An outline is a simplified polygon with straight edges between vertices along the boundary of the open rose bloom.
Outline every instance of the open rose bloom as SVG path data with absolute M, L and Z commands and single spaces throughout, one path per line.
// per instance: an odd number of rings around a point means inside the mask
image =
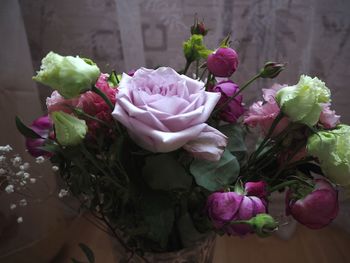
M 59 196 L 70 194 L 83 202 L 81 209 L 90 211 L 119 240 L 125 241 L 126 256 L 121 261 L 134 261 L 134 257 L 142 257 L 145 262 L 163 261 L 149 258 L 149 254 L 176 251 L 200 243 L 213 233 L 243 236 L 254 233 L 262 237 L 268 236 L 278 228 L 279 222 L 269 214 L 270 197 L 273 192 L 286 190 L 286 212 L 302 224 L 314 229 L 326 226 L 336 217 L 338 210 L 338 188 L 350 188 L 350 127 L 341 123 L 331 99 L 331 90 L 319 78 L 302 75 L 297 84 L 275 84 L 262 89 L 260 99 L 250 105 L 244 100 L 249 88 L 259 78 L 269 79 L 277 77 L 286 65 L 270 61 L 252 74 L 253 78 L 244 82 L 234 82 L 239 72 L 238 54 L 231 46 L 229 36 L 217 47 L 207 47 L 204 40 L 207 30 L 203 23 L 197 21 L 192 30 L 192 35 L 183 44 L 184 68 L 174 69 L 169 67 L 124 69 L 129 74 L 118 72 L 101 73 L 99 67 L 90 59 L 70 56 L 66 57 L 50 52 L 35 79 L 50 86 L 55 90 L 46 101 L 48 116 L 42 117 L 27 126 L 17 117 L 16 123 L 19 130 L 26 138 L 28 151 L 31 155 L 49 158 L 64 183 L 64 190 Z M 205 262 L 203 258 L 196 258 L 201 253 L 195 253 L 189 258 L 179 260 L 183 262 Z M 257 128 L 255 135 L 250 129 Z M 207 254 L 211 249 L 204 249 Z
M 136 71 L 132 77 L 124 74 L 121 82 L 115 108 L 112 114 L 114 118 L 124 125 L 127 128 L 130 135 L 141 147 L 153 152 L 170 152 L 185 146 L 185 149 L 197 151 L 201 151 L 201 149 L 190 147 L 186 147 L 186 144 L 192 144 L 206 133 L 211 145 L 203 144 L 207 151 L 215 153 L 214 159 L 218 161 L 226 145 L 226 136 L 214 129 L 210 128 L 206 122 L 220 97 L 220 93 L 214 93 L 206 92 L 204 88 L 204 83 L 179 74 L 171 68 L 162 67 L 155 70 L 142 68 Z M 214 137 L 214 141 L 209 139 Z

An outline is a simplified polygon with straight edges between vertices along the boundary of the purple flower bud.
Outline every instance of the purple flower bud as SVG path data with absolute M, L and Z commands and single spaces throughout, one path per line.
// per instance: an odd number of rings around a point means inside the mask
M 247 182 L 245 185 L 245 187 L 246 195 L 250 196 L 254 196 L 265 199 L 267 198 L 267 186 L 266 182 L 262 181 L 257 181 L 259 182 Z
M 223 120 L 231 123 L 235 123 L 238 119 L 244 112 L 244 108 L 242 104 L 243 97 L 239 94 L 238 96 L 231 100 L 226 107 L 223 108 L 220 112 L 220 113 L 219 117 Z M 222 81 L 214 86 L 211 90 L 215 92 L 219 92 L 221 93 L 221 97 L 218 103 L 217 102 L 217 107 L 219 108 L 226 103 L 227 100 L 232 96 L 239 91 L 239 86 L 231 81 Z
M 219 229 L 223 227 L 227 223 L 233 219 L 237 213 L 239 209 L 244 196 L 241 195 L 234 192 L 215 192 L 208 197 L 207 201 L 206 208 L 208 215 L 212 222 L 215 228 Z
M 230 77 L 236 70 L 238 66 L 238 57 L 237 53 L 233 49 L 226 47 L 221 47 L 208 56 L 207 61 L 207 67 L 208 69 L 214 76 L 219 77 Z
M 234 192 L 215 192 L 208 197 L 206 206 L 206 210 L 211 221 L 216 229 L 220 229 L 224 230 L 227 234 L 232 235 L 243 235 L 254 232 L 254 229 L 248 224 L 243 223 L 229 224 L 233 221 L 245 220 L 249 220 L 257 215 L 257 214 L 266 213 L 266 202 L 258 197 L 254 196 L 247 196 Z
M 330 223 L 335 219 L 338 213 L 339 208 L 338 201 L 338 194 L 336 189 L 327 181 L 323 179 L 315 180 L 315 184 L 314 188 L 311 193 L 302 198 L 298 198 L 296 192 L 292 190 L 288 190 L 286 197 L 286 213 L 287 215 L 291 214 L 298 222 L 312 229 L 318 229 L 326 226 Z
M 48 115 L 44 115 L 44 116 L 38 118 L 31 124 L 30 128 L 43 138 L 39 138 L 41 139 L 26 138 L 26 147 L 28 151 L 31 155 L 35 157 L 42 156 L 50 156 L 52 155 L 48 152 L 41 149 L 39 148 L 42 147 L 45 143 L 45 139 L 48 138 L 53 127 L 52 122 Z

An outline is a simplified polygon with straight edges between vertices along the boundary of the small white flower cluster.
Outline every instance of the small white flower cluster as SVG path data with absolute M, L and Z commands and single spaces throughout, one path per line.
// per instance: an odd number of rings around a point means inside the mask
M 4 189 L 7 194 L 17 193 L 17 194 L 30 193 L 30 184 L 34 184 L 42 178 L 42 175 L 32 176 L 30 173 L 30 164 L 23 161 L 22 157 L 17 154 L 13 154 L 11 153 L 13 150 L 11 146 L 8 145 L 4 146 L 0 146 L 0 186 L 2 186 L 0 189 Z M 29 200 L 24 198 L 12 202 L 9 206 L 9 210 L 14 210 L 26 207 L 29 203 Z M 61 198 L 65 197 L 69 195 L 69 191 L 65 189 L 61 189 L 58 194 L 58 197 Z M 45 163 L 47 159 L 42 156 L 40 156 L 35 159 L 36 164 L 41 164 Z M 17 223 L 22 223 L 24 218 L 20 215 L 17 219 Z M 52 166 L 52 171 L 55 172 L 59 171 L 59 166 Z M 29 194 L 30 199 L 35 198 Z
M 0 146 L 0 185 L 2 185 L 5 192 L 9 194 L 16 193 L 20 193 L 24 191 L 28 190 L 28 184 L 34 184 L 37 182 L 37 178 L 34 177 L 29 173 L 30 165 L 28 162 L 24 162 L 21 156 L 14 154 L 11 157 L 11 152 L 13 151 L 12 147 L 8 145 L 4 146 Z M 9 205 L 10 210 L 14 210 L 19 207 L 27 207 L 28 203 L 27 199 L 23 198 Z M 36 163 L 40 164 L 44 162 L 45 158 L 40 156 L 36 158 Z M 18 217 L 17 220 L 18 224 L 23 222 L 23 217 Z

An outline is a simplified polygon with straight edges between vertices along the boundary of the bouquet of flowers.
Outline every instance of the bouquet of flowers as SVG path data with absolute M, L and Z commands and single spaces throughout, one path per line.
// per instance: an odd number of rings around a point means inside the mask
M 196 21 L 191 30 L 191 36 L 182 46 L 187 65 L 179 72 L 167 66 L 154 69 L 141 68 L 121 75 L 115 72 L 101 73 L 97 65 L 90 59 L 61 55 L 51 52 L 42 60 L 42 65 L 34 80 L 47 85 L 55 90 L 46 101 L 48 115 L 41 117 L 27 126 L 17 117 L 17 127 L 26 138 L 27 149 L 33 156 L 49 158 L 66 185 L 64 193 L 75 197 L 81 202 L 81 208 L 87 210 L 98 220 L 102 221 L 128 252 L 135 253 L 176 251 L 188 246 L 190 240 L 199 239 L 211 232 L 222 234 L 243 236 L 252 233 L 264 237 L 269 235 L 278 228 L 279 222 L 268 214 L 269 196 L 276 191 L 286 191 L 286 213 L 307 227 L 317 229 L 326 226 L 338 215 L 338 186 L 350 187 L 350 127 L 339 123 L 339 117 L 330 108 L 331 92 L 320 79 L 302 75 L 298 83 L 293 85 L 275 85 L 262 91 L 263 99 L 246 108 L 243 102 L 243 91 L 256 80 L 263 78 L 276 78 L 284 68 L 284 63 L 267 62 L 257 74 L 245 84 L 240 86 L 230 79 L 239 65 L 238 54 L 230 46 L 230 37 L 225 38 L 217 49 L 211 50 L 206 47 L 203 40 L 207 32 L 203 23 Z M 260 136 L 253 150 L 247 149 L 245 137 L 255 130 Z M 195 73 L 190 77 L 186 75 L 191 70 Z

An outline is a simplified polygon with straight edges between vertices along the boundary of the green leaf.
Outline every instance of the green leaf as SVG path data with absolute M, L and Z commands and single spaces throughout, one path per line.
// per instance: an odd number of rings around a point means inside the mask
M 203 160 L 196 160 L 191 164 L 190 169 L 191 173 L 195 178 L 197 184 L 205 188 L 210 191 L 216 191 L 225 187 L 230 184 L 232 184 L 239 175 L 240 167 L 236 157 L 231 154 L 227 149 L 225 151 L 221 159 L 217 162 L 210 162 Z
M 174 222 L 175 215 L 174 214 L 174 210 L 171 204 L 171 200 L 167 195 L 155 192 L 151 192 L 144 196 L 143 197 L 141 205 L 145 223 L 148 229 L 147 237 L 152 240 L 159 244 L 161 248 L 165 248 L 168 242 L 168 239 L 172 229 Z
M 226 149 L 228 149 L 232 154 L 236 156 L 236 157 L 240 162 L 246 156 L 247 150 L 247 149 L 245 141 L 245 133 L 243 129 L 238 125 L 227 124 L 227 125 L 220 126 L 218 129 L 224 134 L 228 137 L 228 143 Z
M 34 131 L 25 125 L 17 115 L 15 119 L 16 125 L 16 126 L 18 130 L 24 137 L 29 138 L 38 139 L 43 138 Z
M 119 83 L 118 75 L 117 75 L 115 71 L 112 71 L 112 72 L 109 77 L 108 80 L 108 84 L 112 87 L 116 87 Z
M 143 175 L 145 179 L 151 188 L 157 190 L 163 190 L 167 191 L 177 189 L 189 189 L 192 183 L 192 177 L 186 171 L 182 165 L 175 159 L 173 155 L 169 154 L 158 154 L 146 158 L 146 163 L 143 169 Z
M 90 263 L 94 263 L 95 261 L 95 259 L 93 251 L 86 245 L 82 243 L 79 243 L 79 246 L 85 255 L 89 262 Z
M 228 143 L 226 149 L 228 149 L 231 153 L 242 152 L 246 152 L 247 150 L 244 138 L 244 132 L 242 128 L 238 125 L 227 124 L 227 125 L 220 126 L 218 129 L 224 134 L 228 137 Z

